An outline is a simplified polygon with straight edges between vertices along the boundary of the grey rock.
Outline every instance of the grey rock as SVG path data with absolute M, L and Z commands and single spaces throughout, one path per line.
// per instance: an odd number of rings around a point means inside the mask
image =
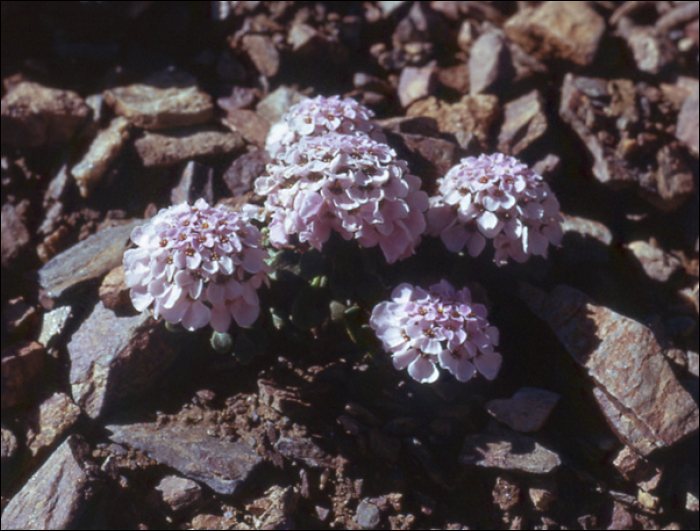
M 239 133 L 248 143 L 256 145 L 260 147 L 264 147 L 271 126 L 269 122 L 263 118 L 257 113 L 251 110 L 241 109 L 229 111 L 227 115 L 222 119 L 222 123 L 228 127 L 233 131 Z
M 510 52 L 506 45 L 504 35 L 499 31 L 488 31 L 479 36 L 472 46 L 469 60 L 470 80 L 470 95 L 476 95 L 485 92 L 499 81 L 505 81 L 512 72 L 512 68 Z
M 471 435 L 466 438 L 464 446 L 459 458 L 460 463 L 467 465 L 475 465 L 480 467 L 523 472 L 534 474 L 547 474 L 555 471 L 561 464 L 561 460 L 557 454 L 545 448 L 532 438 L 527 436 L 515 433 L 504 434 L 500 435 Z
M 547 132 L 548 124 L 542 100 L 537 90 L 534 90 L 528 94 L 508 103 L 504 107 L 504 121 L 498 139 L 498 147 L 501 152 L 514 155 L 518 155 Z
M 21 82 L 0 101 L 0 124 L 2 143 L 18 147 L 56 146 L 67 142 L 87 120 L 90 109 L 83 99 L 75 92 L 48 88 L 32 82 Z
M 78 421 L 81 412 L 79 407 L 75 404 L 69 396 L 63 393 L 56 393 L 38 407 L 31 409 L 28 415 L 28 427 L 26 439 L 26 443 L 35 461 L 42 458 L 44 454 L 58 443 Z
M 55 299 L 61 297 L 67 290 L 87 281 L 97 278 L 107 273 L 122 263 L 123 254 L 127 247 L 132 230 L 144 221 L 134 220 L 127 224 L 103 230 L 91 236 L 55 257 L 41 268 L 39 272 L 39 281 L 47 296 Z
M 244 147 L 244 142 L 239 134 L 198 128 L 186 128 L 160 133 L 153 133 L 147 132 L 140 138 L 135 141 L 135 148 L 145 167 L 166 167 L 197 157 L 232 154 Z
M 487 411 L 497 420 L 507 425 L 515 431 L 523 433 L 535 432 L 541 429 L 548 419 L 559 400 L 560 396 L 549 391 L 531 388 L 522 388 L 510 399 L 499 399 L 490 401 L 486 405 Z
M 107 480 L 97 465 L 92 462 L 89 455 L 90 449 L 78 436 L 70 436 L 11 500 L 2 515 L 2 529 L 80 529 L 82 516 L 98 505 L 106 490 Z
M 125 445 L 144 453 L 159 463 L 173 468 L 189 479 L 206 484 L 216 492 L 222 495 L 229 496 L 240 494 L 242 485 L 253 473 L 257 466 L 262 460 L 250 446 L 242 442 L 228 442 L 208 435 L 206 429 L 195 426 L 181 427 L 183 426 L 159 427 L 154 424 L 134 424 L 122 426 L 106 426 L 112 433 L 111 439 L 116 443 Z
M 13 433 L 2 425 L 1 430 L 1 451 L 0 456 L 3 473 L 5 473 L 5 468 L 8 467 L 17 454 L 19 448 L 17 439 Z
M 657 74 L 673 63 L 676 59 L 677 49 L 673 42 L 664 34 L 657 31 L 653 28 L 647 27 L 634 27 L 623 33 L 628 45 L 632 52 L 637 66 L 640 71 L 652 74 Z
M 210 204 L 214 203 L 213 187 L 214 169 L 195 161 L 189 161 L 186 165 L 182 173 L 179 183 L 171 192 L 171 205 L 177 205 L 183 203 L 193 204 L 198 198 L 203 198 Z
M 213 117 L 214 105 L 211 97 L 193 85 L 187 86 L 176 86 L 186 84 L 189 80 L 182 83 L 174 79 L 169 81 L 162 78 L 157 80 L 153 80 L 153 84 L 136 84 L 125 87 L 116 88 L 105 91 L 105 100 L 107 104 L 113 107 L 116 114 L 124 117 L 137 127 L 152 130 L 159 130 L 190 126 L 206 123 Z
M 2 351 L 2 385 L 0 399 L 0 408 L 3 410 L 27 403 L 33 399 L 41 391 L 41 381 L 43 377 L 45 350 L 38 342 L 21 342 Z
M 697 378 L 700 376 L 700 363 L 699 354 L 696 352 L 687 352 L 688 360 L 688 371 Z
M 679 114 L 676 130 L 676 137 L 688 147 L 697 159 L 699 152 L 699 109 L 699 99 L 697 88 L 691 95 L 686 98 Z
M 38 342 L 46 348 L 52 346 L 55 341 L 62 333 L 71 315 L 72 309 L 70 306 L 62 306 L 44 314 L 43 319 L 42 326 Z
M 398 94 L 401 105 L 405 108 L 409 107 L 413 103 L 429 96 L 435 88 L 436 74 L 436 66 L 433 61 L 424 67 L 405 67 L 402 71 L 399 81 L 398 90 Z
M 114 312 L 104 307 L 103 303 L 99 302 L 92 313 L 73 336 L 68 345 L 68 351 L 71 361 L 70 381 L 75 402 L 92 418 L 96 418 L 149 390 L 176 358 L 177 352 L 167 341 L 170 337 L 162 324 L 157 322 L 146 312 L 133 317 L 117 317 Z
M 608 422 L 621 440 L 644 456 L 659 448 L 668 447 L 697 431 L 700 421 L 698 406 L 676 378 L 659 344 L 650 329 L 635 321 L 594 303 L 582 293 L 567 286 L 557 286 L 550 295 L 529 285 L 522 284 L 520 295 L 534 313 L 547 322 L 576 362 L 586 369 L 595 384 L 593 392 Z
M 3 268 L 11 268 L 16 260 L 20 257 L 27 248 L 31 240 L 30 234 L 25 226 L 21 210 L 22 209 L 9 204 L 4 204 L 1 210 L 1 223 L 0 227 L 1 233 L 1 263 Z
M 199 484 L 191 480 L 174 476 L 168 476 L 163 479 L 155 489 L 162 493 L 163 501 L 175 512 L 180 512 L 194 507 L 200 503 L 203 497 L 203 491 Z
M 276 450 L 282 455 L 288 459 L 294 461 L 300 461 L 312 468 L 334 468 L 334 460 L 324 451 L 310 439 L 299 437 L 285 437 L 278 440 L 274 445 Z
M 253 188 L 254 183 L 257 178 L 265 174 L 266 165 L 272 161 L 267 151 L 263 149 L 255 149 L 236 158 L 223 175 L 223 179 L 229 189 L 235 197 L 242 196 Z
M 93 190 L 100 182 L 111 164 L 115 161 L 129 137 L 129 121 L 121 116 L 113 119 L 107 128 L 99 132 L 97 136 L 80 162 L 72 168 L 71 173 L 75 179 L 82 197 L 87 198 Z
M 645 272 L 650 278 L 660 282 L 665 282 L 678 271 L 682 269 L 681 261 L 676 257 L 666 253 L 653 242 L 638 241 L 633 242 L 628 245 L 629 250 L 633 253 L 641 265 Z
M 259 73 L 266 77 L 273 77 L 279 71 L 280 63 L 280 57 L 278 52 L 269 36 L 263 35 L 244 35 L 242 42 L 243 46 Z
M 257 104 L 256 109 L 257 113 L 272 125 L 281 120 L 282 116 L 294 105 L 305 99 L 304 95 L 294 89 L 285 86 L 281 86 L 273 92 L 268 95 Z
M 364 529 L 377 529 L 381 521 L 381 512 L 377 506 L 367 501 L 363 501 L 358 505 L 356 518 L 359 526 Z

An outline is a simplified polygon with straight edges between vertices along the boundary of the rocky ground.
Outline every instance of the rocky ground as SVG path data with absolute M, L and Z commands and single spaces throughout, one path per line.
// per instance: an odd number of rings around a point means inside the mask
M 2 2 L 2 529 L 698 529 L 698 2 L 133 2 Z M 201 197 L 233 205 L 251 198 L 251 185 L 269 160 L 262 147 L 269 129 L 295 101 L 318 94 L 351 96 L 374 110 L 394 147 L 431 191 L 437 179 L 464 156 L 501 151 L 519 157 L 544 175 L 561 200 L 566 236 L 548 258 L 496 269 L 487 256 L 474 260 L 447 253 L 439 241 L 425 240 L 415 257 L 381 272 L 385 292 L 401 281 L 427 284 L 442 277 L 470 287 L 490 309 L 492 322 L 501 329 L 503 366 L 498 379 L 460 384 L 450 378 L 422 387 L 369 351 L 336 318 L 323 320 L 310 331 L 289 322 L 263 330 L 253 361 L 214 352 L 205 333 L 176 334 L 131 307 L 120 263 L 132 229 L 163 207 Z M 300 285 L 279 280 L 263 298 L 285 320 Z M 350 280 L 364 287 L 361 272 Z

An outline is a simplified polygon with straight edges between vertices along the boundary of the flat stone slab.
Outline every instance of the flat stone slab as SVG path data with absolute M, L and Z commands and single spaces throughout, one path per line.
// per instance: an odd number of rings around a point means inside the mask
M 135 220 L 124 225 L 103 230 L 91 236 L 55 257 L 41 268 L 39 272 L 39 281 L 47 296 L 55 299 L 63 295 L 69 288 L 104 275 L 122 263 L 124 252 L 127 248 L 131 233 L 136 226 L 143 224 L 143 220 Z
M 132 317 L 119 317 L 99 302 L 92 313 L 73 336 L 68 345 L 68 351 L 71 361 L 70 381 L 75 402 L 92 418 L 97 418 L 149 390 L 176 358 L 178 352 L 168 343 L 169 335 L 162 323 L 155 321 L 148 311 Z
M 647 455 L 657 449 L 673 445 L 698 430 L 700 419 L 698 406 L 676 377 L 652 331 L 640 323 L 594 303 L 581 292 L 571 287 L 560 285 L 549 294 L 523 283 L 520 295 L 534 313 L 547 322 L 577 363 L 587 370 L 595 385 L 594 395 L 609 423 L 620 439 L 642 455 Z
M 174 165 L 195 157 L 219 155 L 229 155 L 241 149 L 245 145 L 242 137 L 237 133 L 195 128 L 188 128 L 159 133 L 146 132 L 144 136 L 135 141 L 135 148 L 145 167 L 162 167 Z
M 559 395 L 549 391 L 531 388 L 522 388 L 511 399 L 498 399 L 490 401 L 486 404 L 487 411 L 497 420 L 507 425 L 515 431 L 522 433 L 536 432 L 543 427 L 559 400 Z
M 173 468 L 189 479 L 206 484 L 216 492 L 227 496 L 238 494 L 242 485 L 250 476 L 256 467 L 262 460 L 251 446 L 242 442 L 230 442 L 208 435 L 205 428 L 193 426 L 186 427 L 178 426 L 158 428 L 156 424 L 135 424 L 120 426 L 106 426 L 112 433 L 111 440 L 142 452 L 159 463 Z
M 462 451 L 459 457 L 459 462 L 466 465 L 473 465 L 485 468 L 495 468 L 503 470 L 518 471 L 534 474 L 547 474 L 553 472 L 562 464 L 558 455 L 537 443 L 533 438 L 515 433 L 500 435 L 472 435 L 467 437 Z

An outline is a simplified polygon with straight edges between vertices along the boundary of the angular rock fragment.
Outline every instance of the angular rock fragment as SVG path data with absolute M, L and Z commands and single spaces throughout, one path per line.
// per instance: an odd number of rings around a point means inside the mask
M 496 468 L 502 470 L 519 471 L 534 474 L 547 474 L 553 472 L 562 464 L 558 455 L 542 446 L 533 439 L 527 436 L 513 433 L 498 435 L 471 435 L 466 438 L 463 449 L 459 457 L 460 464 L 473 465 L 486 468 Z
M 489 401 L 486 406 L 487 411 L 497 420 L 507 425 L 516 432 L 529 433 L 539 431 L 547 421 L 559 399 L 559 395 L 549 391 L 531 388 L 522 388 L 510 399 L 500 399 Z
M 1 360 L 2 374 L 1 403 L 0 408 L 4 410 L 29 402 L 36 395 L 40 392 L 40 386 L 44 368 L 44 348 L 37 342 L 21 342 L 2 351 Z
M 633 242 L 628 245 L 629 250 L 633 253 L 641 265 L 645 272 L 650 278 L 659 282 L 665 282 L 678 271 L 682 269 L 681 261 L 677 258 L 665 252 L 654 242 L 637 241 Z
M 135 141 L 136 150 L 145 167 L 163 167 L 173 165 L 195 157 L 219 155 L 230 155 L 243 147 L 244 143 L 240 135 L 232 132 L 224 132 L 202 129 L 188 129 L 170 131 L 166 133 L 154 133 L 146 132 L 144 136 Z
M 24 223 L 23 216 L 23 210 L 25 209 L 20 206 L 15 206 L 8 204 L 2 205 L 1 216 L 1 263 L 3 268 L 11 268 L 17 260 L 27 248 L 31 240 L 31 237 Z
M 676 137 L 687 146 L 690 151 L 698 158 L 699 152 L 699 119 L 698 115 L 699 111 L 699 103 L 698 90 L 696 89 L 691 95 L 686 98 L 678 117 L 678 121 L 676 129 Z
M 168 476 L 162 480 L 156 488 L 162 494 L 163 500 L 170 508 L 173 512 L 179 512 L 190 509 L 199 504 L 203 497 L 203 491 L 199 484 L 191 480 L 174 476 Z
M 280 58 L 277 50 L 269 37 L 265 35 L 244 35 L 242 42 L 243 46 L 258 71 L 267 78 L 275 76 L 279 70 L 280 64 Z
M 254 529 L 264 530 L 269 529 L 295 529 L 296 527 L 293 515 L 297 508 L 300 497 L 299 492 L 294 487 L 286 487 L 274 486 L 267 491 L 262 498 L 246 506 L 246 512 L 253 515 L 253 521 Z
M 44 314 L 43 319 L 42 326 L 38 342 L 46 348 L 49 348 L 61 334 L 71 315 L 72 310 L 70 306 L 62 306 Z
M 562 214 L 563 220 L 561 225 L 565 234 L 570 232 L 578 234 L 585 238 L 591 238 L 596 240 L 606 246 L 611 246 L 613 239 L 613 235 L 609 228 L 603 224 L 599 222 L 565 214 Z
M 106 426 L 112 433 L 111 438 L 114 442 L 128 446 L 143 453 L 160 464 L 173 468 L 189 479 L 206 484 L 213 490 L 221 495 L 232 496 L 240 493 L 242 485 L 252 474 L 257 466 L 262 460 L 250 446 L 242 442 L 228 442 L 208 435 L 206 429 L 194 426 L 174 426 L 160 427 L 154 424 L 135 424 L 120 426 Z
M 53 447 L 76 423 L 80 415 L 80 408 L 74 404 L 70 397 L 63 393 L 56 393 L 40 405 L 29 412 L 28 421 L 29 428 L 27 434 L 26 443 L 34 459 L 40 459 L 45 452 Z
M 636 26 L 625 20 L 618 25 L 618 29 L 625 39 L 633 54 L 636 63 L 639 70 L 651 74 L 657 74 L 669 66 L 675 61 L 677 53 L 677 49 L 673 42 L 669 39 L 665 33 L 659 32 L 654 27 Z
M 264 147 L 266 139 L 270 130 L 270 123 L 253 111 L 244 109 L 230 111 L 222 120 L 223 124 L 230 128 L 233 131 L 240 134 L 247 142 L 254 144 L 260 147 Z
M 428 97 L 433 91 L 435 87 L 435 79 L 436 70 L 434 62 L 424 67 L 405 67 L 402 72 L 399 80 L 398 93 L 399 99 L 402 107 L 407 108 L 413 103 L 421 99 Z
M 129 289 L 126 283 L 126 278 L 124 272 L 123 266 L 119 266 L 108 273 L 99 288 L 99 295 L 100 299 L 106 308 L 115 311 L 126 306 L 130 303 Z
M 516 156 L 545 134 L 548 127 L 547 117 L 544 113 L 543 102 L 537 90 L 534 90 L 528 94 L 508 103 L 504 107 L 504 121 L 498 139 L 498 151 Z
M 688 372 L 697 378 L 700 377 L 700 355 L 696 352 L 688 352 L 687 357 L 688 355 Z
M 540 7 L 524 9 L 508 20 L 504 27 L 509 38 L 520 45 L 528 52 L 540 59 L 556 59 L 568 61 L 584 66 L 590 65 L 593 61 L 606 28 L 605 20 L 589 6 L 589 2 L 563 2 L 549 1 L 543 3 Z
M 90 109 L 83 99 L 75 92 L 48 88 L 32 82 L 21 82 L 0 101 L 0 123 L 2 143 L 21 148 L 25 147 L 56 146 L 68 142 L 82 125 L 87 121 Z
M 210 121 L 213 117 L 214 105 L 211 97 L 194 86 L 194 79 L 188 79 L 186 83 L 176 80 L 159 79 L 150 84 L 136 84 L 125 87 L 116 88 L 105 91 L 105 102 L 113 108 L 116 114 L 125 118 L 137 127 L 149 130 L 158 130 L 197 125 Z M 191 86 L 176 86 L 185 84 Z
M 171 192 L 171 201 L 172 205 L 177 205 L 183 203 L 194 204 L 198 198 L 203 198 L 210 204 L 214 204 L 214 199 L 213 186 L 214 172 L 213 168 L 207 166 L 194 161 L 189 161 L 186 165 L 178 184 Z
M 470 95 L 476 95 L 485 92 L 499 81 L 506 81 L 513 73 L 510 51 L 506 44 L 504 35 L 499 31 L 489 31 L 479 36 L 472 46 L 469 60 L 470 82 Z
M 135 220 L 123 225 L 103 230 L 91 236 L 55 257 L 41 268 L 39 272 L 40 287 L 45 290 L 48 297 L 55 299 L 61 297 L 67 290 L 84 282 L 100 277 L 121 264 L 124 252 L 127 248 L 132 230 L 138 225 L 144 222 L 141 220 Z
M 223 175 L 223 179 L 229 189 L 235 197 L 241 196 L 252 189 L 254 181 L 265 173 L 266 165 L 271 162 L 270 156 L 265 149 L 255 148 L 249 152 L 237 157 Z
M 108 168 L 116 159 L 129 136 L 129 121 L 121 116 L 113 119 L 107 129 L 100 131 L 81 161 L 72 168 L 71 173 L 75 179 L 82 197 L 87 198 L 94 188 L 98 185 Z
M 613 464 L 626 480 L 636 483 L 644 482 L 648 480 L 658 472 L 651 463 L 626 445 L 622 449 L 614 460 Z
M 168 332 L 146 312 L 133 317 L 118 317 L 100 302 L 68 343 L 68 350 L 71 360 L 70 381 L 74 400 L 91 418 L 95 419 L 149 390 L 176 358 L 177 352 L 166 341 Z
M 364 500 L 358 505 L 356 518 L 357 524 L 363 529 L 378 529 L 381 522 L 381 513 L 378 507 L 374 504 Z
M 452 133 L 463 148 L 469 147 L 474 140 L 483 150 L 490 146 L 494 126 L 500 115 L 500 109 L 497 96 L 488 95 L 478 95 L 476 96 L 464 96 L 459 102 L 452 104 L 441 102 L 434 97 L 416 103 L 407 110 L 407 117 L 423 117 L 434 118 L 437 122 L 440 131 L 444 133 Z
M 1 428 L 1 444 L 0 463 L 2 466 L 2 472 L 5 473 L 5 470 L 10 464 L 16 455 L 18 450 L 18 443 L 14 434 L 3 425 Z
M 271 124 L 277 123 L 282 117 L 293 105 L 302 101 L 305 97 L 303 94 L 289 87 L 282 86 L 268 95 L 257 104 L 256 109 L 257 113 Z
M 531 286 L 523 285 L 520 295 L 534 313 L 547 322 L 577 363 L 587 370 L 595 385 L 594 395 L 609 423 L 621 440 L 645 456 L 658 448 L 667 447 L 683 439 L 698 429 L 700 418 L 697 404 L 676 378 L 651 330 L 635 321 L 595 304 L 582 293 L 568 286 L 557 286 L 550 295 Z
M 282 455 L 288 459 L 294 461 L 300 461 L 312 468 L 334 468 L 334 461 L 331 457 L 310 439 L 298 437 L 286 437 L 278 440 L 275 444 L 275 449 Z
M 2 514 L 2 529 L 81 529 L 83 515 L 99 505 L 101 499 L 106 493 L 107 479 L 90 457 L 90 449 L 78 436 L 71 436 L 65 441 L 12 499 Z

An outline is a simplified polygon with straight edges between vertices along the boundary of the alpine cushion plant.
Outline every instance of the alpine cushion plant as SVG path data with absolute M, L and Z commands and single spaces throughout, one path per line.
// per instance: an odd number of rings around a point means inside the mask
M 298 142 L 301 138 L 309 136 L 320 136 L 333 132 L 354 135 L 367 135 L 378 142 L 385 142 L 386 138 L 379 126 L 371 121 L 373 115 L 372 111 L 350 98 L 342 99 L 338 96 L 325 97 L 319 96 L 312 99 L 306 99 L 290 108 L 279 123 L 272 126 L 266 141 L 266 149 L 273 158 L 282 157 L 288 147 Z
M 126 280 L 134 307 L 142 312 L 152 306 L 156 318 L 162 317 L 170 324 L 181 323 L 187 330 L 195 330 L 210 324 L 215 331 L 223 333 L 229 329 L 232 319 L 241 327 L 251 326 L 260 313 L 259 299 L 256 291 L 266 279 L 269 268 L 265 263 L 268 253 L 263 247 L 261 232 L 249 221 L 260 213 L 258 208 L 243 209 L 239 214 L 222 206 L 211 207 L 201 198 L 193 206 L 182 204 L 162 210 L 145 225 L 134 228 L 131 238 L 136 247 L 125 252 L 124 261 Z
M 496 264 L 503 265 L 511 258 L 518 262 L 526 262 L 531 255 L 547 256 L 548 244 L 559 245 L 563 237 L 559 203 L 548 185 L 543 178 L 514 157 L 496 154 L 465 158 L 438 181 L 439 186 L 438 193 L 433 197 L 427 217 L 429 234 L 440 237 L 449 251 L 459 252 L 465 247 L 471 256 L 476 257 L 485 249 L 486 239 L 493 239 Z
M 392 300 L 379 303 L 372 311 L 370 323 L 387 352 L 391 353 L 396 370 L 408 369 L 409 376 L 422 383 L 434 383 L 440 375 L 439 366 L 455 376 L 458 381 L 466 382 L 479 373 L 489 380 L 494 379 L 499 371 L 502 359 L 500 354 L 494 351 L 499 342 L 498 330 L 488 324 L 486 307 L 472 302 L 470 291 L 466 287 L 458 291 L 450 284 L 444 280 L 426 290 L 406 283 L 400 285 L 392 292 Z
M 306 242 L 320 251 L 333 230 L 347 240 L 355 239 L 365 247 L 380 246 L 389 264 L 412 255 L 426 226 L 424 214 L 428 207 L 428 195 L 420 189 L 420 178 L 410 174 L 406 162 L 397 158 L 395 151 L 387 145 L 364 135 L 356 136 L 334 133 L 316 137 L 302 137 L 298 143 L 291 145 L 282 158 L 268 166 L 268 175 L 255 180 L 256 193 L 266 197 L 265 210 L 271 214 L 270 229 L 270 243 L 278 249 L 290 243 L 290 236 L 297 235 L 300 242 Z

